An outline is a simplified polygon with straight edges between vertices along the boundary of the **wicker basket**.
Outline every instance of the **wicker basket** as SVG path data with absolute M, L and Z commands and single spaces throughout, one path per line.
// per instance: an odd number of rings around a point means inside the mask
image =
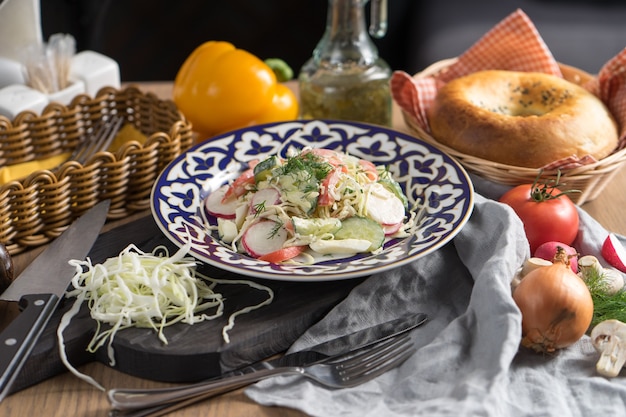
M 110 199 L 112 204 L 107 219 L 123 218 L 134 212 L 149 209 L 151 189 L 160 171 L 173 159 L 192 145 L 193 137 L 191 125 L 178 110 L 173 102 L 160 100 L 154 94 L 145 94 L 133 86 L 121 90 L 105 87 L 94 97 L 79 95 L 67 106 L 51 102 L 40 115 L 27 111 L 18 114 L 12 122 L 0 115 L 0 164 L 9 165 L 46 158 L 68 152 L 75 148 L 82 136 L 107 115 L 118 114 L 148 137 L 144 144 L 134 141 L 123 144 L 115 153 L 99 152 L 83 165 L 73 161 L 67 162 L 53 172 L 46 170 L 34 172 L 26 178 L 0 185 L 0 241 L 13 254 L 44 244 L 58 236 L 79 216 L 101 200 Z
M 423 130 L 411 115 L 403 111 L 403 117 L 409 128 L 415 132 L 418 137 L 432 144 L 448 154 L 456 158 L 469 172 L 497 183 L 511 186 L 534 182 L 540 169 L 511 166 L 482 159 L 462 153 L 440 143 L 427 132 Z M 626 148 L 615 152 L 607 157 L 595 163 L 567 170 L 562 170 L 560 182 L 566 185 L 566 188 L 580 190 L 580 193 L 573 193 L 569 195 L 577 205 L 581 205 L 596 198 L 622 166 L 626 158 Z M 565 79 L 576 84 L 583 84 L 593 78 L 593 76 L 581 70 L 563 64 L 559 64 Z M 433 64 L 415 76 L 416 78 L 430 76 L 444 70 L 457 59 L 448 59 Z M 556 180 L 557 172 L 546 172 L 541 177 L 550 180 Z

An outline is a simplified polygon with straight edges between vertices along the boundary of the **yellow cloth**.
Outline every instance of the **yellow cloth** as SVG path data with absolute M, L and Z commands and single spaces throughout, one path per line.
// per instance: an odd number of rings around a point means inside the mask
M 0 184 L 5 184 L 13 180 L 23 178 L 38 170 L 52 169 L 67 160 L 71 153 L 65 153 L 48 158 L 39 160 L 35 160 L 13 165 L 0 167 Z
M 0 186 L 14 180 L 18 180 L 26 177 L 32 173 L 41 170 L 51 169 L 65 162 L 72 153 L 64 153 L 59 155 L 44 159 L 25 162 L 18 164 L 0 167 Z M 124 144 L 133 140 L 143 144 L 147 138 L 143 133 L 130 124 L 126 124 L 120 129 L 107 151 L 114 152 Z
M 115 152 L 123 145 L 131 141 L 136 141 L 143 145 L 147 138 L 141 131 L 140 131 L 131 124 L 125 124 L 120 130 L 111 144 L 108 149 L 111 152 Z

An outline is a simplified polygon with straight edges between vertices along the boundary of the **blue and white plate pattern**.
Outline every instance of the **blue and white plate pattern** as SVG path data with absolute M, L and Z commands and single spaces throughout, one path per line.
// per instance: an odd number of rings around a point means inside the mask
M 474 202 L 473 186 L 467 173 L 455 160 L 436 148 L 410 135 L 378 126 L 354 122 L 322 120 L 308 120 L 275 123 L 245 128 L 221 135 L 193 147 L 171 162 L 159 176 L 152 191 L 151 207 L 154 218 L 165 235 L 180 247 L 191 243 L 190 254 L 197 259 L 222 269 L 251 277 L 290 281 L 298 280 L 319 281 L 354 278 L 381 272 L 405 264 L 435 251 L 453 238 L 467 221 L 472 211 Z M 387 167 L 404 190 L 411 203 L 419 202 L 427 206 L 413 237 L 389 240 L 380 254 L 362 254 L 346 258 L 326 261 L 307 266 L 267 263 L 233 251 L 230 247 L 219 242 L 215 232 L 206 228 L 206 221 L 216 225 L 216 219 L 204 214 L 203 200 L 212 191 L 235 178 L 246 169 L 249 160 L 261 160 L 272 155 L 286 156 L 290 149 L 300 149 L 307 146 L 339 150 Z

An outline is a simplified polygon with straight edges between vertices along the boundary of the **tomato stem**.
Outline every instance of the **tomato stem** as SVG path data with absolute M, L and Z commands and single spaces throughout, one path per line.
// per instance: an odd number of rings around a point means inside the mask
M 557 199 L 563 195 L 566 195 L 571 193 L 582 192 L 579 190 L 567 190 L 563 191 L 557 188 L 560 185 L 566 185 L 564 184 L 559 184 L 561 175 L 561 171 L 557 169 L 557 179 L 544 182 L 540 182 L 541 176 L 544 170 L 540 170 L 532 186 L 530 195 L 533 200 L 537 202 L 541 202 L 554 199 Z M 558 191 L 558 193 L 554 193 L 554 189 Z

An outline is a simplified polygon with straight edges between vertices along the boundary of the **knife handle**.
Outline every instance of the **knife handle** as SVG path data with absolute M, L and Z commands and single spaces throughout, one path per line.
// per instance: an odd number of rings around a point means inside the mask
M 19 304 L 21 311 L 0 334 L 0 401 L 2 401 L 10 391 L 11 386 L 35 345 L 37 340 L 48 322 L 60 301 L 59 297 L 54 294 L 37 294 L 33 295 L 25 295 L 20 299 Z

